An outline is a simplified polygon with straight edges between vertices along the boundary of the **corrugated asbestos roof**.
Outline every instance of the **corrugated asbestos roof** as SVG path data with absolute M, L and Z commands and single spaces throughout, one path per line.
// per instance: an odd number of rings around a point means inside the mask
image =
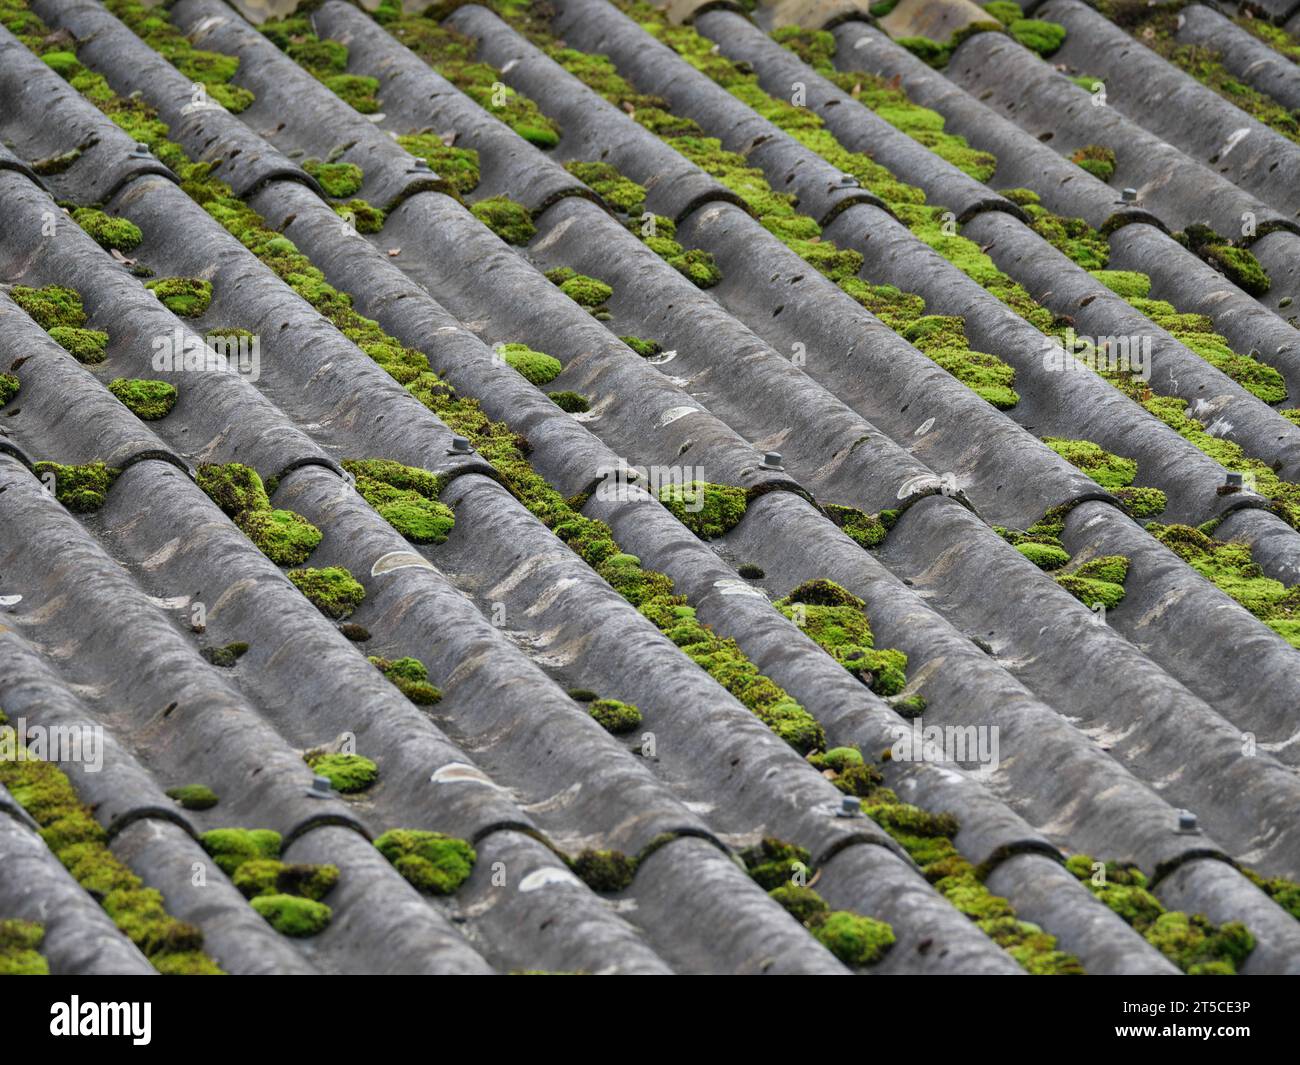
M 293 11 L 193 0 L 149 10 L 133 0 L 0 0 L 0 710 L 0 972 L 1300 973 L 1300 335 L 1300 4 L 1270 0 L 1240 11 L 1194 4 L 825 3 L 750 5 L 587 0 L 442 5 L 419 15 L 328 0 Z M 216 362 L 210 335 L 227 336 L 244 361 Z

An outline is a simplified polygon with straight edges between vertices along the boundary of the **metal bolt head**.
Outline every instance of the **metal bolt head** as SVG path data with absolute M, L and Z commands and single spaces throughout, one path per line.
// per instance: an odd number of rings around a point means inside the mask
M 1129 187 L 1122 190 L 1121 196 L 1124 203 L 1135 203 L 1138 197 L 1137 189 Z
M 1226 485 L 1230 487 L 1242 488 L 1244 484 L 1243 475 L 1240 471 L 1228 471 L 1226 474 Z
M 134 158 L 151 158 L 152 156 L 148 144 L 144 142 L 137 142 L 134 148 L 129 155 Z
M 1198 818 L 1195 814 L 1188 810 L 1183 809 L 1178 812 L 1178 831 L 1183 834 L 1194 834 L 1199 832 Z
M 860 182 L 856 177 L 850 174 L 841 174 L 838 180 L 839 187 L 846 188 L 856 188 L 860 187 Z
M 854 818 L 861 815 L 861 799 L 851 796 L 844 796 L 841 800 L 841 804 L 836 816 L 843 818 Z
M 418 157 L 413 160 L 412 164 L 408 169 L 408 173 L 428 173 L 431 169 L 426 159 Z
M 474 453 L 474 449 L 467 438 L 460 436 L 453 436 L 450 446 L 447 453 L 451 455 L 469 455 Z
M 321 775 L 315 775 L 307 794 L 311 798 L 328 798 L 332 793 L 332 784 L 329 777 Z
M 760 468 L 767 470 L 783 470 L 783 455 L 779 452 L 774 451 L 764 452 L 763 460 L 760 464 Z

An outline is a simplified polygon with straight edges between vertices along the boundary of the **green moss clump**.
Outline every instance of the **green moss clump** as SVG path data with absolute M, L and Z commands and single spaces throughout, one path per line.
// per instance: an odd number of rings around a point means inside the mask
M 326 616 L 339 621 L 350 614 L 360 605 L 365 596 L 365 589 L 346 568 L 332 566 L 321 568 L 309 568 L 290 570 L 286 577 Z
M 441 478 L 424 470 L 388 460 L 345 460 L 342 466 L 356 478 L 356 487 L 366 501 L 395 529 L 411 542 L 436 544 L 445 542 L 455 522 L 454 512 L 438 499 L 444 483 Z
M 87 513 L 97 510 L 104 504 L 108 490 L 122 471 L 99 462 L 77 465 L 66 465 L 50 462 L 37 462 L 34 468 L 37 476 L 44 480 L 47 474 L 53 475 L 55 498 L 72 512 Z
M 49 975 L 48 961 L 38 951 L 44 937 L 44 926 L 38 923 L 19 919 L 0 919 L 0 975 Z
M 168 789 L 165 794 L 176 801 L 184 808 L 190 810 L 204 810 L 214 807 L 218 802 L 218 795 L 205 785 L 185 785 Z
M 1075 150 L 1070 157 L 1074 163 L 1103 182 L 1108 182 L 1113 175 L 1116 167 L 1116 153 L 1109 147 L 1098 145 L 1085 145 Z
M 259 829 L 252 830 L 235 828 L 214 829 L 202 834 L 199 841 L 203 848 L 216 862 L 219 868 L 229 876 L 233 876 L 238 868 L 245 862 L 256 859 L 274 859 L 279 857 L 282 841 L 280 834 L 271 830 Z
M 830 913 L 830 907 L 815 890 L 804 886 L 786 883 L 770 890 L 768 894 L 799 922 L 806 925 L 822 920 Z
M 586 397 L 575 391 L 567 390 L 548 393 L 548 398 L 567 413 L 584 413 L 590 410 L 590 403 Z
M 480 162 L 477 150 L 446 145 L 438 135 L 425 133 L 402 136 L 397 138 L 399 145 L 416 157 L 425 159 L 432 170 L 456 192 L 465 195 L 473 191 L 480 182 Z
M 559 360 L 545 353 L 534 350 L 522 343 L 506 343 L 498 346 L 497 351 L 504 361 L 534 385 L 544 385 L 555 379 L 562 371 L 563 367 Z
M 1044 443 L 1116 496 L 1129 514 L 1137 518 L 1153 517 L 1163 511 L 1167 504 L 1167 496 L 1162 490 L 1151 487 L 1130 487 L 1137 473 L 1137 464 L 1134 460 L 1112 454 L 1091 441 L 1059 438 L 1044 438 Z
M 863 601 L 830 580 L 817 579 L 805 582 L 774 604 L 781 613 L 798 624 L 809 637 L 875 692 L 883 696 L 897 695 L 906 685 L 906 654 L 895 649 L 876 650 Z
M 1034 203 L 1021 204 L 1031 219 L 1031 228 L 1080 267 L 1089 271 L 1105 269 L 1109 261 L 1110 246 L 1105 236 L 1082 219 L 1057 215 Z
M 896 941 L 891 926 L 884 922 L 845 911 L 838 911 L 830 914 L 812 929 L 814 937 L 831 951 L 840 961 L 852 966 L 867 966 L 879 961 Z
M 1024 18 L 1023 11 L 1018 3 L 1013 2 L 1013 0 L 991 0 L 982 6 L 985 13 L 995 18 L 1005 26 Z
M 72 355 L 78 362 L 88 365 L 95 365 L 105 361 L 108 339 L 106 332 L 79 327 L 55 326 L 49 330 L 50 337 Z
M 1271 287 L 1271 279 L 1258 260 L 1248 249 L 1234 246 L 1208 226 L 1195 224 L 1188 226 L 1184 233 L 1174 235 L 1194 252 L 1248 294 L 1259 297 L 1267 293 Z
M 333 206 L 339 217 L 350 218 L 358 233 L 365 234 L 376 234 L 382 231 L 386 216 L 383 210 L 373 206 L 363 199 L 355 198 Z
M 1148 275 L 1134 271 L 1127 271 L 1096 269 L 1089 273 L 1111 291 L 1125 299 L 1145 299 L 1150 293 L 1150 279 Z
M 1042 20 L 1021 18 L 1012 20 L 1007 26 L 1007 30 L 1020 44 L 1043 57 L 1051 56 L 1064 42 L 1066 35 L 1066 29 L 1059 24 Z
M 644 208 L 646 195 L 644 187 L 622 175 L 616 167 L 606 162 L 574 161 L 566 163 L 566 169 L 600 196 L 610 207 L 623 214 L 640 214 Z
M 407 657 L 391 660 L 376 656 L 370 656 L 368 660 L 396 687 L 411 701 L 419 705 L 433 705 L 441 699 L 442 694 L 440 690 L 429 682 L 427 667 L 418 659 Z
M 739 855 L 752 879 L 769 892 L 775 889 L 791 884 L 796 874 L 809 872 L 811 859 L 809 851 L 804 848 L 773 837 L 765 837 L 757 844 L 741 851 Z
M 379 80 L 373 77 L 343 73 L 331 75 L 322 79 L 323 84 L 361 114 L 374 114 L 379 111 L 380 103 L 377 96 L 380 86 Z
M 357 165 L 346 162 L 326 162 L 313 158 L 307 158 L 302 164 L 304 170 L 315 179 L 327 196 L 333 199 L 343 199 L 354 196 L 362 187 L 364 176 L 362 169 Z
M 883 542 L 896 521 L 899 512 L 895 510 L 887 510 L 875 515 L 871 515 L 851 507 L 835 504 L 823 504 L 823 511 L 852 539 L 864 548 L 876 547 Z
M 637 866 L 637 858 L 612 850 L 598 850 L 586 849 L 571 860 L 570 865 L 575 874 L 594 891 L 601 893 L 615 893 L 623 890 L 631 885 Z
M 1217 540 L 1199 530 L 1183 525 L 1161 525 L 1153 523 L 1147 526 L 1148 531 L 1204 577 L 1297 648 L 1300 644 L 1300 586 L 1287 587 L 1280 582 L 1265 575 L 1261 567 L 1253 561 L 1249 545 L 1242 542 Z
M 95 819 L 90 808 L 82 803 L 67 777 L 57 766 L 36 758 L 24 749 L 19 758 L 0 760 L 0 783 L 39 825 L 42 839 L 74 878 L 91 893 L 118 927 L 161 972 L 174 967 L 186 972 L 219 973 L 220 969 L 202 952 L 203 934 L 197 927 L 178 920 L 167 913 L 161 893 L 144 887 L 143 882 L 108 849 L 106 832 Z M 0 959 L 4 955 L 6 941 L 19 951 L 32 950 L 32 930 L 0 923 Z M 26 968 L 36 964 L 29 956 L 11 963 Z
M 134 249 L 143 241 L 143 235 L 139 227 L 128 219 L 110 216 L 97 208 L 79 207 L 72 212 L 72 219 L 105 250 L 115 250 L 126 252 Z
M 279 565 L 294 566 L 303 564 L 323 538 L 323 534 L 314 524 L 293 511 L 281 509 L 245 511 L 236 517 L 235 524 L 269 559 Z
M 1016 545 L 1017 549 L 1039 568 L 1045 570 L 1057 569 L 1066 564 L 1070 559 L 1070 555 L 1062 548 L 1053 545 L 1031 542 L 1026 542 Z
M 185 318 L 195 318 L 200 316 L 207 310 L 212 298 L 212 283 L 203 279 L 188 277 L 173 277 L 147 282 L 145 287 L 151 290 L 170 312 Z
M 471 213 L 505 242 L 514 245 L 526 245 L 536 233 L 536 228 L 526 207 L 503 195 L 499 195 L 479 201 L 471 206 Z
M 375 842 L 375 846 L 409 883 L 424 894 L 452 895 L 470 875 L 477 857 L 473 847 L 464 840 L 429 831 L 395 829 L 382 834 Z
M 240 657 L 248 651 L 249 645 L 245 642 L 235 642 L 219 647 L 204 647 L 200 653 L 204 660 L 215 666 L 225 668 L 233 667 Z
M 1103 604 L 1107 610 L 1117 607 L 1125 595 L 1124 583 L 1129 565 L 1127 558 L 1116 555 L 1099 557 L 1079 566 L 1071 572 L 1058 574 L 1054 578 L 1058 584 L 1090 608 L 1099 603 Z
M 19 378 L 13 374 L 5 373 L 0 373 L 0 406 L 5 405 L 19 394 L 21 384 Z
M 252 467 L 239 463 L 200 464 L 196 472 L 196 483 L 224 513 L 231 517 L 248 510 L 270 510 L 270 502 L 261 478 Z
M 319 901 L 331 892 L 339 880 L 339 869 L 333 865 L 305 864 L 287 864 L 276 859 L 263 858 L 246 860 L 236 870 L 232 879 L 235 886 L 248 899 L 276 895 L 288 895 Z
M 562 292 L 581 306 L 591 309 L 601 308 L 613 295 L 613 288 L 602 281 L 585 275 L 577 274 L 570 270 L 566 270 L 561 280 L 552 277 L 553 271 L 546 275 L 557 283 Z
M 693 481 L 685 484 L 669 484 L 661 487 L 658 494 L 659 501 L 688 529 L 698 537 L 706 540 L 721 537 L 738 524 L 745 514 L 748 500 L 746 491 L 742 488 L 699 481 Z
M 108 390 L 143 421 L 158 420 L 170 413 L 178 397 L 176 387 L 162 380 L 116 378 L 109 383 Z
M 281 934 L 296 938 L 304 938 L 317 935 L 328 926 L 332 918 L 332 910 L 325 904 L 305 898 L 282 894 L 256 896 L 250 902 L 251 907 Z
M 86 325 L 87 317 L 78 292 L 64 286 L 50 285 L 40 288 L 18 285 L 9 290 L 9 297 L 46 331 L 56 327 L 80 327 Z
M 306 757 L 307 764 L 318 774 L 329 778 L 333 789 L 345 795 L 362 791 L 371 786 L 378 777 L 378 768 L 375 762 L 361 755 L 341 753 L 326 753 Z
M 642 724 L 642 715 L 637 707 L 612 699 L 597 699 L 589 704 L 588 712 L 600 725 L 612 734 L 621 734 L 633 731 Z

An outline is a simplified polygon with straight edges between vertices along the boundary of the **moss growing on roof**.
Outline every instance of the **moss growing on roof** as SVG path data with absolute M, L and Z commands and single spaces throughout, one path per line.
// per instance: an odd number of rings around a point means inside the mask
M 379 80 L 374 77 L 350 74 L 336 74 L 321 79 L 324 85 L 361 114 L 376 114 L 381 106 L 377 95 L 380 88 Z
M 1091 441 L 1044 437 L 1044 443 L 1103 487 L 1114 493 L 1131 515 L 1140 518 L 1153 517 L 1163 511 L 1168 502 L 1164 491 L 1150 487 L 1130 487 L 1137 473 L 1137 461 L 1109 453 Z
M 457 192 L 463 195 L 473 191 L 480 181 L 480 164 L 478 152 L 473 149 L 447 145 L 440 136 L 430 133 L 404 135 L 397 138 L 399 145 L 416 157 L 425 159 L 431 169 Z
M 1076 149 L 1070 156 L 1070 160 L 1101 181 L 1108 182 L 1113 175 L 1116 165 L 1116 152 L 1107 146 L 1089 144 Z
M 116 378 L 109 382 L 108 390 L 143 421 L 158 420 L 170 413 L 178 397 L 176 387 L 162 380 Z
M 107 492 L 122 471 L 118 468 L 106 466 L 102 461 L 78 465 L 67 465 L 51 462 L 37 462 L 34 467 L 36 475 L 47 482 L 47 475 L 52 475 L 55 498 L 72 512 L 88 513 L 99 509 L 105 502 Z
M 410 657 L 405 657 L 391 660 L 376 656 L 370 656 L 368 660 L 400 691 L 412 702 L 418 705 L 433 705 L 441 699 L 442 693 L 438 688 L 429 682 L 427 668 L 420 660 Z
M 623 214 L 641 214 L 645 205 L 646 191 L 644 187 L 621 174 L 615 166 L 606 162 L 573 160 L 564 165 L 566 170 L 598 194 L 611 207 Z
M 612 699 L 596 699 L 588 704 L 588 712 L 602 727 L 612 734 L 618 735 L 633 731 L 642 724 L 642 714 L 636 706 Z
M 344 567 L 332 566 L 321 568 L 309 568 L 290 570 L 287 574 L 288 579 L 326 616 L 336 620 L 346 617 L 356 609 L 365 597 L 365 589 Z
M 78 327 L 56 326 L 49 330 L 50 337 L 72 355 L 78 362 L 88 365 L 95 365 L 105 361 L 108 339 L 108 335 L 101 331 Z
M 840 961 L 853 966 L 867 966 L 879 961 L 896 941 L 891 927 L 885 922 L 846 911 L 837 911 L 827 915 L 812 928 L 813 936 L 831 951 Z
M 143 235 L 139 227 L 128 219 L 109 215 L 99 209 L 87 207 L 78 207 L 72 213 L 73 220 L 105 250 L 131 251 L 143 241 Z
M 199 841 L 206 852 L 213 857 L 219 868 L 229 876 L 233 876 L 238 868 L 246 862 L 257 859 L 274 859 L 279 857 L 282 841 L 280 834 L 271 830 L 257 829 L 224 828 L 209 831 L 202 834 Z
M 805 582 L 773 604 L 781 613 L 798 624 L 809 637 L 875 692 L 883 696 L 895 695 L 905 687 L 907 657 L 903 652 L 893 649 L 877 650 L 863 601 L 833 582 L 825 579 L 813 579 Z
M 1070 561 L 1070 555 L 1063 548 L 1048 544 L 1027 541 L 1016 545 L 1017 550 L 1032 562 L 1039 568 L 1045 570 L 1051 570 L 1058 569 Z
M 0 406 L 6 404 L 18 395 L 21 385 L 19 378 L 12 374 L 6 373 L 0 373 Z
M 251 900 L 249 905 L 279 933 L 296 938 L 304 938 L 317 935 L 328 926 L 332 918 L 332 910 L 325 904 L 304 898 L 283 894 L 259 895 Z
M 559 271 L 549 271 L 547 275 L 564 293 L 581 306 L 591 309 L 601 308 L 613 295 L 613 288 L 604 282 L 586 275 L 578 274 L 567 268 L 559 268 Z
M 1296 647 L 1300 646 L 1300 586 L 1287 587 L 1280 582 L 1265 575 L 1261 567 L 1253 561 L 1249 545 L 1242 542 L 1217 540 L 1201 531 L 1184 525 L 1161 525 L 1153 523 L 1147 526 L 1148 531 L 1203 576 Z
M 71 288 L 59 285 L 49 285 L 39 288 L 17 285 L 8 290 L 10 298 L 44 329 L 49 330 L 56 327 L 80 327 L 86 325 L 87 317 L 79 294 Z
M 1188 225 L 1184 232 L 1174 235 L 1177 239 L 1249 295 L 1258 297 L 1267 293 L 1271 286 L 1271 279 L 1258 260 L 1249 249 L 1235 246 L 1208 226 L 1199 224 Z
M 563 367 L 559 360 L 545 353 L 534 350 L 522 343 L 506 343 L 498 346 L 497 351 L 504 361 L 517 371 L 531 383 L 540 386 L 549 383 L 562 372 Z
M 602 893 L 615 893 L 625 889 L 631 885 L 638 864 L 636 858 L 614 850 L 600 850 L 586 849 L 570 860 L 570 865 L 574 873 L 595 892 Z
M 714 539 L 724 535 L 740 522 L 746 511 L 748 498 L 745 489 L 701 481 L 693 481 L 688 483 L 663 485 L 658 492 L 659 501 L 687 528 L 701 539 Z
M 1090 608 L 1101 603 L 1108 610 L 1117 607 L 1125 595 L 1124 583 L 1129 565 L 1128 559 L 1122 556 L 1114 555 L 1096 558 L 1080 565 L 1070 572 L 1056 574 L 1054 578 L 1059 585 Z
M 206 647 L 201 649 L 200 653 L 204 660 L 215 666 L 223 668 L 232 668 L 249 649 L 249 644 L 245 642 L 233 642 L 223 646 Z
M 590 410 L 590 403 L 586 397 L 576 391 L 566 390 L 564 391 L 548 392 L 548 398 L 567 413 L 584 413 Z
M 144 887 L 143 882 L 107 848 L 107 834 L 94 818 L 90 808 L 82 804 L 68 777 L 55 765 L 38 759 L 23 747 L 21 759 L 0 759 L 0 783 L 40 826 L 42 839 L 79 884 L 87 889 L 119 928 L 159 970 L 214 974 L 222 971 L 202 952 L 203 935 L 200 929 L 167 914 L 161 893 Z
M 363 172 L 359 166 L 348 162 L 324 162 L 315 158 L 307 158 L 302 164 L 304 170 L 317 181 L 327 196 L 336 199 L 341 199 L 353 196 L 360 190 L 364 177 Z
M 1019 18 L 1014 19 L 1006 25 L 1007 30 L 1020 44 L 1043 57 L 1048 57 L 1060 48 L 1066 38 L 1066 30 L 1062 25 L 1044 20 Z
M 1146 298 L 1149 294 L 1151 285 L 1149 276 L 1143 273 L 1132 271 L 1098 269 L 1090 271 L 1091 276 L 1112 292 L 1127 300 Z
M 330 780 L 333 790 L 346 794 L 362 791 L 371 786 L 378 777 L 378 767 L 374 761 L 358 754 L 340 753 L 316 753 L 304 757 L 308 765 L 318 774 L 326 777 Z
M 335 212 L 341 217 L 351 221 L 359 234 L 376 234 L 382 230 L 386 217 L 385 212 L 381 209 L 373 206 L 363 199 L 353 198 L 344 203 L 334 205 Z
M 644 215 L 639 218 L 631 218 L 626 223 L 627 228 L 653 251 L 700 288 L 709 288 L 720 282 L 722 274 L 711 253 L 703 249 L 695 248 L 687 250 L 676 239 L 676 226 L 672 220 L 662 215 L 654 215 L 652 227 Z
M 170 312 L 185 318 L 195 318 L 200 316 L 207 310 L 212 298 L 212 283 L 204 279 L 189 277 L 171 277 L 145 283 L 145 287 L 151 290 Z
M 464 840 L 431 831 L 392 829 L 375 840 L 375 846 L 409 883 L 424 894 L 452 895 L 470 875 L 477 858 L 474 848 Z
M 453 511 L 437 499 L 442 487 L 442 478 L 423 470 L 387 460 L 346 460 L 342 466 L 356 478 L 356 487 L 365 500 L 395 529 L 411 542 L 435 544 L 445 542 L 456 520 Z
M 233 517 L 244 511 L 270 509 L 270 502 L 261 478 L 252 467 L 239 463 L 201 464 L 196 471 L 196 483 L 227 516 Z
M 322 532 L 307 519 L 292 511 L 282 509 L 245 511 L 236 517 L 235 524 L 269 559 L 279 565 L 293 566 L 304 563 L 323 538 Z
M 48 961 L 38 952 L 44 937 L 44 927 L 40 923 L 19 919 L 0 919 L 0 976 L 11 975 L 49 975 Z
M 809 851 L 802 847 L 773 837 L 764 837 L 758 844 L 744 849 L 738 854 L 752 878 L 766 890 L 771 891 L 791 883 L 795 877 L 810 872 L 811 857 Z
M 317 864 L 287 864 L 275 859 L 263 858 L 245 861 L 237 869 L 232 879 L 235 886 L 249 899 L 274 895 L 294 896 L 317 901 L 325 897 L 337 884 L 340 872 L 336 866 Z
M 177 802 L 184 808 L 188 810 L 204 810 L 209 809 L 217 805 L 219 800 L 215 792 L 210 788 L 204 785 L 193 784 L 175 787 L 168 789 L 165 794 Z
M 503 194 L 478 201 L 471 206 L 471 214 L 509 244 L 526 245 L 537 232 L 527 208 Z

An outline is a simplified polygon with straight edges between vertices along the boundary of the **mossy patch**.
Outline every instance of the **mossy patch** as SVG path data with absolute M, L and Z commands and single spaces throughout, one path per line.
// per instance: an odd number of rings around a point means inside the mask
M 688 529 L 701 539 L 713 539 L 723 536 L 740 522 L 746 513 L 748 498 L 746 491 L 741 488 L 701 481 L 693 481 L 685 484 L 670 484 L 660 487 L 658 495 L 659 501 Z
M 250 906 L 279 933 L 294 938 L 304 938 L 316 935 L 328 927 L 332 917 L 332 911 L 328 905 L 305 898 L 282 894 L 258 895 L 250 901 Z
M 12 918 L 0 920 L 0 976 L 11 975 L 49 975 L 48 961 L 38 952 L 44 937 L 44 926 L 36 922 Z
M 306 762 L 316 773 L 329 778 L 333 790 L 346 794 L 360 792 L 371 786 L 378 777 L 378 767 L 374 761 L 358 754 L 340 753 L 320 753 L 305 757 Z
M 1208 226 L 1199 224 L 1190 225 L 1180 234 L 1174 234 L 1178 240 L 1248 294 L 1257 297 L 1265 295 L 1271 287 L 1271 279 L 1258 260 L 1249 249 L 1235 246 Z
M 404 657 L 392 660 L 376 656 L 370 656 L 368 660 L 400 691 L 412 702 L 418 705 L 433 705 L 441 699 L 442 693 L 438 688 L 429 682 L 427 667 L 419 660 L 412 657 Z
M 899 516 L 898 510 L 886 510 L 874 515 L 868 514 L 855 508 L 837 504 L 823 504 L 823 510 L 847 535 L 864 548 L 876 547 L 884 541 Z
M 333 199 L 343 199 L 354 196 L 362 187 L 364 175 L 360 167 L 352 163 L 344 162 L 324 162 L 315 158 L 307 158 L 302 164 L 304 170 L 317 181 L 327 196 Z
M 334 210 L 340 217 L 350 221 L 358 233 L 370 235 L 381 232 L 386 218 L 384 211 L 359 198 L 353 198 L 343 203 L 334 204 Z
M 245 642 L 233 642 L 222 646 L 216 646 L 201 648 L 200 655 L 209 663 L 220 668 L 232 668 L 237 662 L 249 649 L 249 644 Z
M 169 311 L 182 318 L 197 318 L 207 310 L 212 298 L 212 283 L 206 280 L 190 277 L 172 277 L 146 282 L 145 287 L 151 290 Z
M 177 389 L 171 384 L 162 380 L 116 378 L 108 384 L 108 390 L 139 418 L 146 421 L 158 420 L 170 413 L 178 397 Z
M 128 219 L 111 216 L 96 208 L 80 207 L 73 210 L 72 217 L 75 222 L 104 249 L 125 252 L 135 249 L 142 241 L 143 235 L 139 227 Z
M 42 839 L 78 883 L 87 889 L 118 927 L 159 970 L 212 974 L 222 971 L 202 950 L 204 937 L 200 929 L 168 914 L 160 892 L 144 887 L 143 881 L 108 849 L 106 832 L 95 819 L 90 808 L 82 803 L 67 776 L 54 764 L 37 759 L 24 749 L 22 758 L 0 760 L 0 783 L 39 825 Z M 0 923 L 0 959 L 8 946 L 18 952 L 35 950 L 31 929 Z M 22 953 L 11 965 L 31 968 L 37 963 Z
M 120 469 L 108 466 L 101 461 L 79 465 L 67 465 L 51 462 L 37 462 L 34 467 L 37 476 L 48 485 L 52 481 L 55 498 L 71 511 L 78 513 L 89 513 L 97 510 L 105 504 L 107 492 L 120 474 Z
M 224 873 L 233 877 L 237 869 L 246 862 L 258 859 L 277 859 L 280 854 L 282 839 L 279 833 L 266 829 L 221 828 L 201 834 L 199 842 Z
M 563 368 L 559 360 L 548 354 L 537 351 L 522 343 L 505 343 L 497 346 L 496 351 L 503 361 L 517 371 L 531 383 L 540 386 L 547 384 L 559 376 Z
M 273 858 L 254 858 L 240 864 L 232 877 L 235 886 L 248 899 L 277 895 L 287 895 L 318 901 L 327 896 L 339 880 L 339 871 L 336 866 L 325 864 L 288 864 Z
M 270 509 L 270 502 L 261 478 L 252 467 L 239 463 L 201 464 L 196 471 L 196 483 L 223 512 L 232 518 L 244 511 Z
M 593 190 L 612 208 L 622 214 L 640 214 L 645 206 L 646 192 L 644 187 L 626 177 L 613 165 L 605 162 L 575 160 L 566 164 L 566 170 Z
M 785 597 L 775 601 L 774 606 L 785 616 L 796 623 L 814 642 L 879 695 L 890 696 L 897 694 L 905 687 L 907 655 L 895 649 L 874 649 L 874 640 L 863 601 L 832 581 L 814 578 L 798 586 Z
M 49 285 L 39 288 L 17 285 L 8 290 L 10 298 L 44 329 L 50 330 L 56 327 L 80 327 L 86 324 L 87 316 L 78 293 L 70 288 L 59 285 Z
M 602 893 L 615 893 L 623 890 L 631 885 L 637 866 L 637 858 L 612 850 L 597 850 L 589 849 L 583 851 L 570 860 L 570 865 L 574 873 L 595 892 Z
M 7 373 L 0 373 L 0 406 L 5 405 L 17 396 L 20 390 L 21 382 L 17 376 Z
M 365 597 L 365 589 L 345 567 L 332 566 L 321 568 L 309 568 L 290 570 L 287 574 L 288 579 L 326 616 L 336 620 L 346 617 L 356 609 Z
M 49 330 L 50 337 L 72 355 L 78 362 L 88 365 L 95 365 L 103 362 L 106 358 L 108 335 L 102 331 L 79 327 L 55 326 Z
M 596 699 L 588 704 L 588 712 L 599 724 L 609 732 L 616 735 L 630 732 L 642 725 L 642 714 L 636 706 L 612 699 Z
M 282 508 L 241 512 L 235 519 L 235 524 L 269 559 L 278 565 L 295 566 L 304 563 L 323 538 L 322 532 L 308 520 L 295 512 Z
M 208 786 L 195 784 L 174 787 L 167 790 L 166 795 L 174 800 L 187 810 L 204 810 L 209 809 L 217 805 L 219 801 L 217 794 Z
M 613 296 L 613 288 L 599 279 L 580 274 L 568 267 L 559 267 L 547 272 L 546 276 L 577 304 L 589 309 L 599 309 Z
M 1076 149 L 1070 156 L 1071 161 L 1101 181 L 1108 182 L 1113 175 L 1116 167 L 1116 154 L 1113 149 L 1106 146 L 1091 144 Z
M 342 466 L 355 477 L 357 491 L 389 524 L 412 543 L 437 544 L 445 542 L 455 523 L 454 512 L 437 498 L 444 484 L 441 478 L 422 469 L 406 466 L 391 460 L 345 460 Z
M 662 345 L 656 341 L 629 335 L 618 337 L 622 342 L 638 355 L 644 358 L 652 358 L 660 354 L 663 350 Z
M 1046 445 L 1118 497 L 1128 513 L 1137 518 L 1154 517 L 1165 509 L 1167 498 L 1162 490 L 1151 487 L 1130 487 L 1137 473 L 1137 461 L 1110 453 L 1091 441 L 1059 438 L 1043 438 Z
M 477 858 L 474 848 L 464 840 L 431 831 L 392 829 L 375 840 L 375 846 L 380 852 L 413 887 L 426 894 L 452 895 L 470 875 Z
M 548 392 L 548 398 L 566 413 L 584 413 L 590 411 L 590 403 L 586 396 L 574 391 L 566 390 L 564 391 Z
M 478 201 L 471 206 L 471 213 L 505 242 L 514 245 L 526 245 L 537 232 L 527 207 L 503 195 L 499 195 Z
M 1056 52 L 1064 42 L 1066 35 L 1065 27 L 1059 24 L 1044 20 L 1020 18 L 1011 20 L 1006 26 L 1007 30 L 1020 44 L 1044 58 Z
M 441 137 L 431 133 L 419 133 L 397 137 L 399 145 L 416 157 L 425 159 L 432 170 L 458 193 L 465 195 L 473 191 L 480 182 L 480 162 L 478 152 L 471 148 L 464 148 L 445 144 Z

